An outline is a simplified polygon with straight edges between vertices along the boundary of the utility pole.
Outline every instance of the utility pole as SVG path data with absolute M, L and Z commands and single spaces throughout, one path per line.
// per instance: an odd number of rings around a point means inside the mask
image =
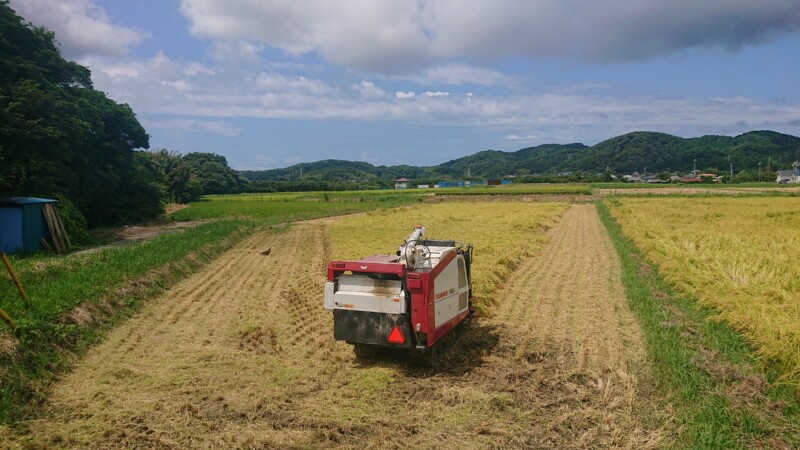
M 762 177 L 761 168 L 762 164 L 760 160 L 758 163 L 759 170 L 758 174 L 759 174 L 758 180 L 759 178 L 759 182 L 762 182 Z
M 729 184 L 731 184 L 733 179 L 733 165 L 731 161 L 730 166 L 730 175 Z
M 697 172 L 696 168 L 697 158 L 693 159 L 693 176 L 695 177 L 697 176 Z

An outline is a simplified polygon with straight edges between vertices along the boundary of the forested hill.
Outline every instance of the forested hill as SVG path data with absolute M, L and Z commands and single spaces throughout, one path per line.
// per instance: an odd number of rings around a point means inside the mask
M 565 145 L 549 144 L 526 148 L 513 152 L 487 150 L 433 166 L 377 166 L 364 162 L 329 160 L 294 165 L 286 168 L 262 171 L 240 171 L 240 175 L 252 181 L 352 181 L 387 180 L 402 177 L 425 180 L 472 177 L 477 178 L 498 178 L 507 175 L 524 175 L 540 173 L 572 171 L 629 173 L 634 171 L 663 172 L 687 172 L 692 170 L 695 158 L 697 170 L 727 171 L 731 162 L 737 172 L 741 170 L 757 171 L 759 161 L 765 171 L 769 162 L 771 169 L 789 168 L 794 160 L 800 160 L 800 138 L 771 131 L 754 131 L 734 137 L 713 135 L 687 139 L 658 132 L 634 132 L 612 138 L 589 147 L 579 143 Z

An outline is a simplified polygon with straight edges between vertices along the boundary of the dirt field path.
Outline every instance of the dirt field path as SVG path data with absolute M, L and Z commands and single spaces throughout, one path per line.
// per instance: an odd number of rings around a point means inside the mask
M 665 432 L 660 427 L 649 393 L 643 385 L 647 377 L 641 331 L 627 305 L 620 279 L 620 265 L 615 251 L 593 205 L 575 205 L 566 214 L 560 226 L 554 230 L 551 242 L 539 258 L 532 258 L 516 272 L 505 290 L 499 293 L 496 317 L 492 321 L 505 332 L 497 353 L 500 358 L 514 361 L 525 360 L 531 363 L 536 373 L 534 398 L 545 411 L 539 425 L 548 432 L 533 437 L 536 446 L 604 448 L 612 447 L 647 448 L 664 444 Z
M 493 317 L 476 319 L 460 332 L 460 346 L 452 349 L 439 370 L 414 368 L 401 356 L 388 353 L 369 363 L 356 362 L 348 345 L 331 340 L 331 317 L 320 306 L 328 249 L 325 220 L 299 223 L 282 233 L 258 233 L 219 258 L 213 266 L 176 286 L 112 332 L 104 342 L 91 350 L 75 370 L 54 387 L 49 404 L 41 417 L 26 424 L 31 432 L 17 437 L 17 443 L 56 448 L 305 448 L 647 448 L 664 444 L 664 434 L 644 384 L 643 353 L 639 329 L 625 304 L 616 255 L 592 205 L 574 205 L 551 232 L 551 242 L 540 255 L 523 264 L 496 298 Z

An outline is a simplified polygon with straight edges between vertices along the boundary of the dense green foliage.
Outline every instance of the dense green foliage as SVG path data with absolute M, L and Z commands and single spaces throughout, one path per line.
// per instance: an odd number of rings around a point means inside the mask
M 247 181 L 239 177 L 237 173 L 229 167 L 225 157 L 211 153 L 189 153 L 184 155 L 165 149 L 139 152 L 144 161 L 144 165 L 153 175 L 161 191 L 161 198 L 164 203 L 187 203 L 198 200 L 203 194 L 230 194 L 242 192 L 248 185 Z
M 757 181 L 760 161 L 764 181 L 774 179 L 774 170 L 790 168 L 793 161 L 800 160 L 800 138 L 769 131 L 755 131 L 734 137 L 714 136 L 686 139 L 662 133 L 648 132 L 634 132 L 607 140 L 590 147 L 578 143 L 566 145 L 550 144 L 527 148 L 514 152 L 487 150 L 435 166 L 424 167 L 402 166 L 374 166 L 365 162 L 330 160 L 299 164 L 287 168 L 262 171 L 242 171 L 240 175 L 257 182 L 254 186 L 267 186 L 272 189 L 281 190 L 279 186 L 290 182 L 295 184 L 311 182 L 346 183 L 363 188 L 373 185 L 387 188 L 392 180 L 401 177 L 411 178 L 415 184 L 432 184 L 440 180 L 501 178 L 512 174 L 525 182 L 591 182 L 610 181 L 612 174 L 643 172 L 661 173 L 665 179 L 672 172 L 684 174 L 692 170 L 696 158 L 698 171 L 727 174 L 733 162 L 735 183 Z
M 117 223 L 152 217 L 160 213 L 157 187 L 152 184 L 152 176 L 138 164 L 133 149 L 147 147 L 149 138 L 128 105 L 118 104 L 93 88 L 89 69 L 63 59 L 56 45 L 54 34 L 44 29 L 26 25 L 3 0 L 0 4 L 0 194 L 13 195 L 64 196 L 71 199 L 92 225 Z
M 196 176 L 201 189 L 202 194 L 230 194 L 242 192 L 247 185 L 247 181 L 240 178 L 238 174 L 228 166 L 227 159 L 223 156 L 211 153 L 189 153 L 183 156 L 182 161 Z
M 185 203 L 198 199 L 202 194 L 202 187 L 195 172 L 184 160 L 180 154 L 166 149 L 158 149 L 160 150 L 139 152 L 144 164 L 153 175 L 161 189 L 161 199 L 167 203 Z

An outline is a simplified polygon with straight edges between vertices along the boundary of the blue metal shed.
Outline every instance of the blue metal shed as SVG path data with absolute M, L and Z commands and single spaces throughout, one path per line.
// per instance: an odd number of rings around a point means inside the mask
M 42 211 L 43 204 L 53 203 L 57 200 L 28 197 L 11 197 L 9 198 L 0 198 L 0 251 L 11 254 L 18 251 L 35 251 L 41 249 L 41 240 L 48 237 L 49 233 Z

